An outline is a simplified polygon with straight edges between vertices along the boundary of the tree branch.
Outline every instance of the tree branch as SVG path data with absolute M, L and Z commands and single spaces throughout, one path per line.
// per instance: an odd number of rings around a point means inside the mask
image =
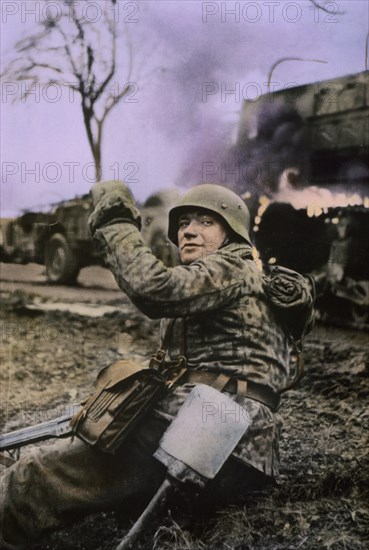
M 123 97 L 131 90 L 131 86 L 130 84 L 126 84 L 122 91 L 116 95 L 112 95 L 107 98 L 103 114 L 101 118 L 102 123 L 114 106 L 116 106 Z
M 321 10 L 325 12 L 326 13 L 334 15 L 343 15 L 345 12 L 339 10 L 336 12 L 333 11 L 326 8 L 320 4 L 319 4 L 317 0 L 310 0 L 310 1 L 316 8 Z

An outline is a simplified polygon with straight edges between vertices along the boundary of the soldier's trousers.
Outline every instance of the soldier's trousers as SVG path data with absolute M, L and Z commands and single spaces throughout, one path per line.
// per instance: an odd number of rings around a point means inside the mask
M 164 422 L 156 418 L 149 418 L 136 433 L 128 438 L 123 446 L 115 455 L 104 453 L 93 447 L 88 447 L 78 440 L 60 440 L 52 444 L 44 445 L 28 453 L 15 464 L 6 470 L 1 479 L 0 512 L 1 529 L 0 544 L 8 548 L 18 548 L 39 538 L 48 531 L 64 527 L 69 523 L 90 513 L 120 508 L 126 503 L 140 505 L 144 508 L 165 478 L 166 468 L 152 456 L 166 427 Z M 206 489 L 210 496 L 210 501 L 214 501 L 214 496 L 218 496 L 221 503 L 231 502 L 235 497 L 263 484 L 267 478 L 259 472 L 235 460 L 228 461 L 216 478 Z

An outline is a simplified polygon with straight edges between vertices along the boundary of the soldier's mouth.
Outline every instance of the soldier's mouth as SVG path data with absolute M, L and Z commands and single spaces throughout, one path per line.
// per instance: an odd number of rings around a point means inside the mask
M 182 244 L 181 250 L 182 250 L 186 248 L 199 247 L 203 247 L 203 245 L 201 244 L 191 243 L 187 243 L 183 245 Z

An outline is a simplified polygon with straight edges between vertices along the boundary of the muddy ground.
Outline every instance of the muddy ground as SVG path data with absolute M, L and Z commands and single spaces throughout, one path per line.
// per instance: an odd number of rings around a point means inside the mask
M 306 374 L 298 390 L 291 391 L 284 400 L 280 412 L 284 421 L 281 443 L 282 468 L 280 476 L 272 488 L 248 497 L 243 506 L 224 509 L 195 521 L 189 526 L 181 528 L 174 520 L 167 520 L 157 532 L 154 541 L 145 541 L 144 549 L 177 550 L 295 549 L 362 550 L 369 548 L 369 459 L 368 455 L 369 411 L 369 333 L 318 324 L 307 340 L 305 346 Z M 151 322 L 137 312 L 123 295 L 117 292 L 111 280 L 93 284 L 83 280 L 79 289 L 60 290 L 43 286 L 42 276 L 35 283 L 3 281 L 1 296 L 1 432 L 49 419 L 62 411 L 65 405 L 77 403 L 90 392 L 92 383 L 98 371 L 117 358 L 135 355 L 139 360 L 151 353 L 157 345 L 157 322 Z M 29 548 L 36 550 L 88 549 L 104 550 L 113 549 L 134 519 L 113 511 L 88 518 L 81 523 L 46 538 L 39 544 Z M 61 301 L 74 304 L 78 301 L 106 304 L 120 308 L 102 317 L 88 317 L 64 311 L 45 311 L 28 306 Z

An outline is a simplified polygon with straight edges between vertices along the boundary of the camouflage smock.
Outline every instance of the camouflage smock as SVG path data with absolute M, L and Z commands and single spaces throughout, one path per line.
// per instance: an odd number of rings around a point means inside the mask
M 184 323 L 187 364 L 189 368 L 227 374 L 266 385 L 277 391 L 286 385 L 288 376 L 289 348 L 287 338 L 269 306 L 263 288 L 263 275 L 252 258 L 250 245 L 232 243 L 190 265 L 167 268 L 151 252 L 144 244 L 138 229 L 131 223 L 113 223 L 96 230 L 94 236 L 109 268 L 114 275 L 120 287 L 143 313 L 152 318 L 162 318 L 162 333 L 169 318 L 176 318 L 177 330 Z M 245 397 L 244 404 L 253 421 L 249 429 L 233 453 L 237 458 L 269 475 L 277 474 L 279 461 L 278 444 L 280 424 L 279 417 L 266 406 Z M 158 404 L 156 413 L 169 419 L 173 417 L 192 388 L 191 384 L 182 384 Z M 169 352 L 169 359 L 174 359 L 179 353 L 179 339 L 173 337 Z

